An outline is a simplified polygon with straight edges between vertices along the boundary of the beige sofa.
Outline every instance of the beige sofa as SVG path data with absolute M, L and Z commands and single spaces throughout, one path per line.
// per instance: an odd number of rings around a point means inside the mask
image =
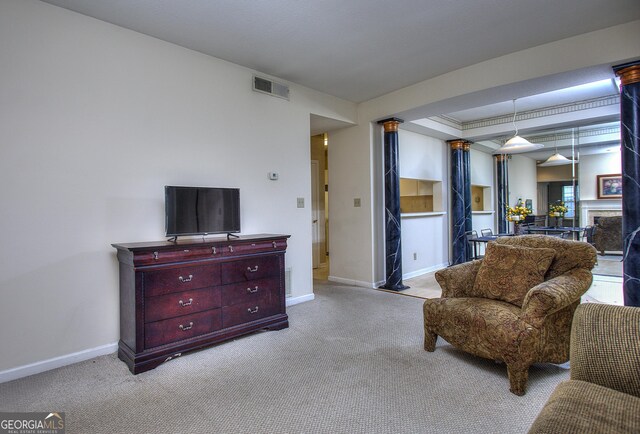
M 589 303 L 579 306 L 575 313 L 572 329 L 570 349 L 570 380 L 560 383 L 550 397 L 531 427 L 529 434 L 552 433 L 640 433 L 640 308 Z

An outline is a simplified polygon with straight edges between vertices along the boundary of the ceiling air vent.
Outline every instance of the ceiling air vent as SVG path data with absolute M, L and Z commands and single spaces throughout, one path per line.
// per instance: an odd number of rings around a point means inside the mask
M 260 77 L 254 76 L 253 79 L 253 90 L 259 92 L 268 94 L 277 97 L 289 100 L 289 87 L 285 85 Z

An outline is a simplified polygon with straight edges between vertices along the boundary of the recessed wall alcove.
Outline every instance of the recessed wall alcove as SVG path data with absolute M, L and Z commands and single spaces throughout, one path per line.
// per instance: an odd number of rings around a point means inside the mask
M 400 178 L 400 203 L 401 213 L 405 214 L 431 212 L 443 212 L 443 207 L 442 182 L 422 179 L 404 178 Z

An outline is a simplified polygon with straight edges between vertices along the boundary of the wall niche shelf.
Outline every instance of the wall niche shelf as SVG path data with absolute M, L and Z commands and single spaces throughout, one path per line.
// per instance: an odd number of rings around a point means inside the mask
M 430 213 L 444 213 L 442 185 L 442 181 L 408 178 L 400 178 L 400 206 L 402 215 L 424 215 Z
M 489 186 L 474 184 L 471 185 L 472 207 L 472 213 L 476 213 L 485 211 L 488 212 L 492 212 L 492 202 L 491 187 Z

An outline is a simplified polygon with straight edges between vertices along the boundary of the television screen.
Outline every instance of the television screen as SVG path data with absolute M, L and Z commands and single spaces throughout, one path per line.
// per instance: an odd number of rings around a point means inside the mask
M 232 188 L 187 187 L 171 186 L 165 186 L 166 236 L 191 235 L 202 235 L 220 233 L 231 233 L 240 232 L 240 210 L 239 189 Z

